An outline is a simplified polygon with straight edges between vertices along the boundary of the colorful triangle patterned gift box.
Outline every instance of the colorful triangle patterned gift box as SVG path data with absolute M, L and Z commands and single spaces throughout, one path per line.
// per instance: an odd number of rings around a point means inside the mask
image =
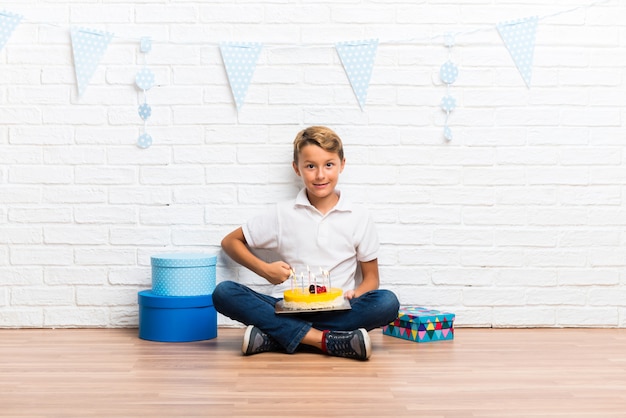
M 447 312 L 442 312 L 421 307 L 404 307 L 399 310 L 398 317 L 392 322 L 382 328 L 383 334 L 416 342 L 429 342 L 447 340 L 452 340 L 454 337 L 454 324 L 455 314 Z

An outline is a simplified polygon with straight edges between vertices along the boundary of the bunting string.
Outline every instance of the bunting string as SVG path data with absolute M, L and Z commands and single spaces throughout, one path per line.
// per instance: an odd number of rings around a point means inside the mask
M 444 138 L 450 142 L 453 138 L 452 131 L 448 124 L 450 114 L 456 107 L 456 99 L 450 94 L 450 86 L 456 81 L 459 71 L 457 65 L 452 60 L 452 48 L 455 42 L 454 36 L 450 35 L 446 37 L 444 45 L 445 45 L 448 51 L 448 59 L 440 68 L 439 76 L 441 80 L 446 86 L 446 93 L 441 102 L 441 108 L 446 114 L 444 125 Z
M 456 39 L 483 32 L 489 32 L 494 30 L 494 25 L 485 25 L 472 29 L 461 30 L 454 32 L 448 31 L 428 36 L 424 35 L 405 39 L 395 39 L 379 40 L 379 46 L 423 44 L 443 41 L 447 36 L 452 36 Z M 333 48 L 335 44 L 323 43 L 305 43 L 283 42 L 273 42 L 269 43 L 263 42 L 263 49 L 269 50 L 278 49 L 326 48 Z M 594 2 L 540 16 L 537 19 L 541 21 L 552 18 L 605 4 L 617 2 L 617 0 L 599 0 Z M 222 41 L 217 42 L 205 41 L 177 41 L 152 39 L 152 44 L 185 45 L 199 45 L 219 47 Z M 143 37 L 132 36 L 114 35 L 113 39 L 124 41 L 131 43 L 139 43 Z M 48 22 L 36 21 L 31 21 L 26 17 L 22 17 L 21 21 L 25 23 L 44 25 L 60 28 L 67 28 L 62 25 Z M 0 11 L 0 16 L 10 13 L 6 11 Z
M 147 132 L 148 120 L 152 113 L 152 107 L 147 103 L 148 91 L 155 85 L 155 76 L 151 69 L 147 68 L 147 57 L 152 47 L 151 39 L 148 37 L 143 37 L 140 43 L 140 51 L 143 55 L 144 64 L 141 70 L 136 74 L 135 81 L 136 86 L 143 92 L 143 103 L 140 104 L 138 108 L 138 113 L 140 117 L 144 122 L 143 133 L 138 137 L 137 144 L 138 147 L 144 149 L 150 147 L 153 141 L 152 137 Z

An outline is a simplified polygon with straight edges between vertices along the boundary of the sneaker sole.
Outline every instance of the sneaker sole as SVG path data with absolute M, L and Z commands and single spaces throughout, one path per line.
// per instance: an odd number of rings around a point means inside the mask
M 242 353 L 247 356 L 249 346 L 250 344 L 250 339 L 252 331 L 254 327 L 253 325 L 249 325 L 246 329 L 246 330 L 244 334 L 242 345 Z
M 361 333 L 363 337 L 363 341 L 365 348 L 365 350 L 366 354 L 364 359 L 362 360 L 367 360 L 370 358 L 372 350 L 371 347 L 371 341 L 368 331 L 363 328 L 358 329 Z

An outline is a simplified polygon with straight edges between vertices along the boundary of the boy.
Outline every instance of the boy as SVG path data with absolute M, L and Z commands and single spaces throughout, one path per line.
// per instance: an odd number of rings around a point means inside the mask
M 349 202 L 336 187 L 345 163 L 342 141 L 329 127 L 312 126 L 299 132 L 294 141 L 293 168 L 305 185 L 294 200 L 277 204 L 227 235 L 222 241 L 222 248 L 233 260 L 264 278 L 274 286 L 271 295 L 262 294 L 236 282 L 228 281 L 219 283 L 213 293 L 213 302 L 217 311 L 248 326 L 244 335 L 242 350 L 245 355 L 271 351 L 294 352 L 300 344 L 316 347 L 328 355 L 367 360 L 371 353 L 371 343 L 367 331 L 384 325 L 396 318 L 399 306 L 396 296 L 390 291 L 380 290 L 377 255 L 379 247 L 378 237 L 372 220 L 366 210 Z M 288 286 L 292 266 L 308 266 L 330 270 L 334 286 L 340 285 L 351 306 L 351 310 L 276 315 L 275 306 Z M 254 255 L 250 248 L 271 249 L 279 255 L 280 261 L 268 263 Z

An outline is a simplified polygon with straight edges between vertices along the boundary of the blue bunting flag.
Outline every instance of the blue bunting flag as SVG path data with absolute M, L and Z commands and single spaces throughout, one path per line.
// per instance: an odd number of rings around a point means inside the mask
M 83 28 L 71 28 L 71 35 L 75 69 L 79 96 L 82 96 L 99 64 L 100 61 L 114 35 L 113 33 Z
M 364 109 L 374 61 L 376 54 L 378 43 L 378 39 L 369 40 L 352 41 L 337 43 L 335 46 L 357 99 L 362 110 Z
M 496 27 L 516 66 L 527 86 L 530 87 L 531 81 L 533 60 L 536 32 L 538 24 L 538 17 L 533 17 L 525 18 L 512 21 L 498 23 Z
M 263 46 L 261 43 L 255 43 L 248 42 L 244 43 L 224 43 L 220 44 L 221 53 L 232 92 L 238 111 L 242 106 L 255 70 L 256 64 Z

